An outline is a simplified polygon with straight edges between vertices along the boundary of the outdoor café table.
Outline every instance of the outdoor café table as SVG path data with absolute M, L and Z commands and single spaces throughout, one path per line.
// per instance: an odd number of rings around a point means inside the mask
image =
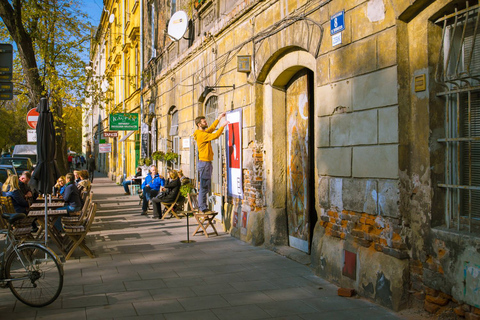
M 51 199 L 52 202 L 60 202 L 65 200 L 61 197 L 52 196 Z M 33 201 L 35 202 L 33 203 L 43 203 L 43 204 L 45 203 L 45 199 L 43 197 L 39 197 Z M 50 202 L 49 198 L 48 201 L 49 202 Z
M 55 222 L 63 216 L 67 216 L 68 214 L 67 210 L 56 210 L 49 207 L 48 212 L 48 233 L 51 237 L 56 243 L 62 252 L 63 254 L 62 237 L 60 233 L 55 227 Z M 41 235 L 41 231 L 45 229 L 45 211 L 43 207 L 41 210 L 33 210 L 28 213 L 28 217 L 36 217 L 37 221 L 40 225 L 40 231 L 37 235 L 37 239 Z
M 62 200 L 62 202 L 57 202 L 47 203 L 47 207 L 50 209 L 55 209 L 60 208 L 65 206 L 65 204 Z M 45 202 L 40 203 L 40 202 L 36 203 L 33 203 L 30 207 L 31 210 L 38 209 L 38 210 L 43 209 L 45 209 Z

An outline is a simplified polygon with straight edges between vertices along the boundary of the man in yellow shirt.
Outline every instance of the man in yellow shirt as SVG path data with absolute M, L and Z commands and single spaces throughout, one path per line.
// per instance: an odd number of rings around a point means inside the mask
M 204 212 L 208 211 L 207 194 L 211 192 L 211 180 L 213 165 L 212 167 L 213 155 L 213 151 L 211 145 L 211 141 L 218 138 L 222 133 L 228 122 L 225 122 L 217 131 L 213 133 L 219 122 L 225 115 L 225 111 L 216 119 L 210 127 L 208 125 L 204 116 L 200 116 L 195 119 L 195 123 L 198 129 L 194 133 L 194 138 L 197 143 L 199 155 L 199 161 L 197 165 L 198 177 L 200 181 L 200 187 L 198 201 L 200 211 Z

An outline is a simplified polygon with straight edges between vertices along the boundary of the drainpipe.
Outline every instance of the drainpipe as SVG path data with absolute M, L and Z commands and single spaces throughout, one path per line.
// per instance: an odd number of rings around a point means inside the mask
M 126 97 L 125 95 L 127 82 L 127 78 L 125 60 L 125 51 L 123 50 L 125 45 L 126 45 L 125 32 L 126 18 L 125 1 L 127 0 L 123 0 L 122 3 L 123 14 L 122 35 L 122 63 L 123 85 L 123 90 L 122 94 L 123 104 L 123 112 L 126 113 L 126 105 L 125 101 Z M 123 182 L 126 178 L 126 139 L 124 139 L 123 142 L 122 146 L 123 150 Z M 125 131 L 123 136 L 124 138 L 127 133 L 127 131 Z
M 140 56 L 140 110 L 140 114 L 139 118 L 140 122 L 140 157 L 142 156 L 143 150 L 142 139 L 143 131 L 142 133 L 143 115 L 144 104 L 143 97 L 143 90 L 144 84 L 143 77 L 144 61 L 144 57 L 143 34 L 143 20 L 144 22 L 143 15 L 144 15 L 143 8 L 143 0 L 140 0 Z

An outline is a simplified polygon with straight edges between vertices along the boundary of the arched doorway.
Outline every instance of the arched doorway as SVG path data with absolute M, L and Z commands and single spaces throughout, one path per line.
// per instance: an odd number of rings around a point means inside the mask
M 317 221 L 315 191 L 316 180 L 315 175 L 314 121 L 315 117 L 314 102 L 315 77 L 313 72 L 316 68 L 316 61 L 308 52 L 297 51 L 285 55 L 277 61 L 269 71 L 264 81 L 263 113 L 264 125 L 265 158 L 266 180 L 266 194 L 267 206 L 265 219 L 267 227 L 265 237 L 267 244 L 277 245 L 287 245 L 305 252 L 310 253 L 314 227 Z
M 313 146 L 314 139 L 313 130 L 313 73 L 305 68 L 296 73 L 285 87 L 285 96 L 286 116 L 285 123 L 287 136 L 286 143 L 286 209 L 288 225 L 289 245 L 302 251 L 310 252 L 312 221 L 316 219 L 313 191 L 314 187 L 313 161 L 312 157 L 314 153 Z

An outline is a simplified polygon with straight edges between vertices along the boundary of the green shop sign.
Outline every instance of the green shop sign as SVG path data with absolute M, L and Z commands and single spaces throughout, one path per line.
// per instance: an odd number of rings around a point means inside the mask
M 138 130 L 139 124 L 139 118 L 138 113 L 118 113 L 114 114 L 110 114 L 110 130 L 129 131 Z

